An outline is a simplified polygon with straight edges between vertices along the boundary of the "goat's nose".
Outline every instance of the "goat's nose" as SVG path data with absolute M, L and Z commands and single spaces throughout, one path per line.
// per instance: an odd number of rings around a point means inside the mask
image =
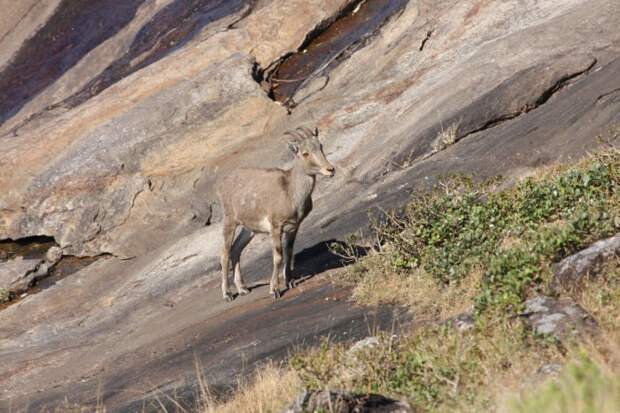
M 334 166 L 330 166 L 326 168 L 328 172 L 334 172 L 335 170 Z

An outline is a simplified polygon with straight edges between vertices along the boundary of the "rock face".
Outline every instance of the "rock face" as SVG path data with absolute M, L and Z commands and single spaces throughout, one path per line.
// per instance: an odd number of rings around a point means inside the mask
M 201 357 L 214 385 L 228 386 L 241 369 L 243 356 L 250 364 L 267 356 L 283 356 L 291 342 L 311 342 L 316 336 L 333 330 L 361 335 L 368 312 L 346 303 L 346 292 L 312 280 L 272 305 L 259 282 L 251 295 L 226 306 L 217 296 L 220 211 L 212 191 L 214 178 L 240 166 L 286 166 L 290 160 L 282 132 L 301 124 L 320 128 L 326 154 L 338 169 L 335 179 L 318 179 L 313 211 L 300 231 L 297 251 L 311 250 L 364 226 L 370 206 L 399 206 L 412 192 L 446 174 L 509 175 L 523 169 L 591 152 L 620 122 L 620 4 L 616 0 L 564 1 L 542 0 L 399 2 L 394 11 L 359 31 L 334 54 L 330 52 L 292 92 L 294 104 L 286 107 L 274 101 L 278 76 L 294 76 L 296 70 L 276 72 L 285 58 L 301 53 L 339 18 L 367 12 L 356 0 L 265 0 L 243 1 L 169 0 L 98 1 L 58 0 L 45 2 L 0 0 L 0 240 L 40 236 L 52 237 L 65 254 L 82 257 L 110 254 L 42 292 L 0 311 L 0 409 L 53 406 L 65 399 L 84 405 L 95 402 L 100 387 L 108 411 L 132 410 L 143 398 L 176 388 L 188 390 L 195 381 L 194 353 Z M 258 239 L 248 247 L 243 266 L 249 280 L 257 283 L 271 271 L 267 244 Z M 304 277 L 324 270 L 322 265 L 300 262 Z M 373 8 L 386 2 L 367 0 Z M 383 312 L 377 323 L 392 317 Z

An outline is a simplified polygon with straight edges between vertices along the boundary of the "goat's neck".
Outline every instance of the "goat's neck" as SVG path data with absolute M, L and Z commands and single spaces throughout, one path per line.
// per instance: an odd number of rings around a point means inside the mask
M 290 172 L 291 174 L 292 200 L 296 206 L 301 206 L 305 204 L 307 199 L 311 196 L 315 183 L 315 176 L 307 174 L 301 162 L 296 162 Z

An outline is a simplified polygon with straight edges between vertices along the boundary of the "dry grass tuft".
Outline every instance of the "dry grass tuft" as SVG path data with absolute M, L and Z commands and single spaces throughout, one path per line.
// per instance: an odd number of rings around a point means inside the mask
M 207 386 L 203 382 L 202 386 L 203 402 L 203 413 L 265 413 L 278 412 L 294 399 L 303 388 L 297 374 L 293 371 L 279 367 L 270 364 L 257 369 L 253 376 L 249 379 L 240 381 L 232 399 L 224 402 L 219 402 L 211 396 Z
M 335 280 L 353 286 L 352 298 L 358 303 L 370 306 L 389 304 L 402 305 L 414 311 L 418 320 L 441 320 L 453 317 L 472 310 L 472 301 L 477 292 L 477 287 L 483 272 L 474 269 L 467 278 L 447 284 L 440 284 L 419 267 L 408 273 L 396 270 L 383 261 L 389 259 L 382 255 L 374 255 L 365 259 L 334 274 Z
M 459 125 L 458 123 L 454 123 L 444 129 L 443 126 L 437 137 L 433 143 L 432 147 L 434 153 L 441 151 L 454 144 L 457 140 L 457 133 Z

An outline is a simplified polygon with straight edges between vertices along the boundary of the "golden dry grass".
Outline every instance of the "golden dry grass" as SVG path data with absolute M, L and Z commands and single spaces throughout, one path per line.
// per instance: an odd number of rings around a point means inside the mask
M 202 388 L 204 410 L 203 413 L 266 413 L 279 412 L 298 395 L 302 388 L 301 382 L 294 371 L 272 365 L 267 365 L 259 368 L 250 379 L 240 381 L 232 399 L 224 402 L 218 402 L 211 397 L 207 386 L 203 383 Z
M 384 262 L 386 257 L 378 254 L 369 257 L 334 274 L 334 280 L 353 286 L 352 297 L 354 301 L 363 305 L 374 306 L 389 304 L 403 305 L 414 311 L 418 320 L 441 320 L 456 316 L 465 312 L 471 311 L 472 301 L 477 292 L 476 288 L 479 283 L 482 272 L 478 270 L 473 270 L 470 276 L 458 282 L 451 283 L 447 285 L 440 285 L 434 279 L 419 268 L 405 274 L 393 269 Z
M 433 152 L 438 152 L 445 149 L 450 146 L 457 142 L 457 133 L 459 125 L 458 123 L 454 123 L 446 128 L 442 128 L 435 140 L 432 146 L 433 148 Z

